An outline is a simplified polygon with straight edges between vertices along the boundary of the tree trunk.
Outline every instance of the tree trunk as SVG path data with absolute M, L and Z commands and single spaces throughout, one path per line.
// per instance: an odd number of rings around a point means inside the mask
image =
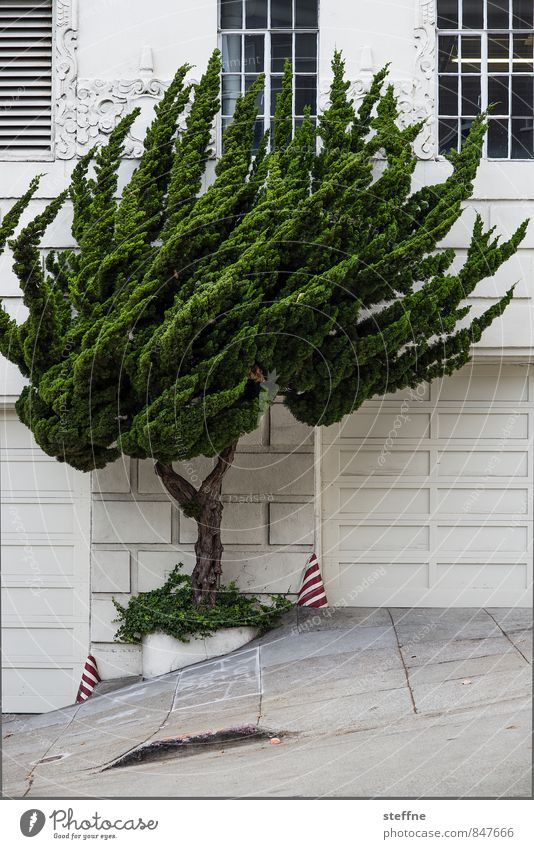
M 222 571 L 221 564 L 223 549 L 221 538 L 221 524 L 223 509 L 221 494 L 223 478 L 234 459 L 237 440 L 220 453 L 212 470 L 197 489 L 169 465 L 155 462 L 155 470 L 169 493 L 178 503 L 184 513 L 197 521 L 198 534 L 195 546 L 196 562 L 192 575 L 192 584 L 196 604 L 214 605 Z

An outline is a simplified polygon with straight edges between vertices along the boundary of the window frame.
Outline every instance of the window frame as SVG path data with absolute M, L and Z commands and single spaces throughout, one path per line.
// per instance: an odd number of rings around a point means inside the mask
M 236 74 L 243 78 L 250 76 L 256 76 L 260 73 L 265 73 L 264 98 L 264 110 L 262 116 L 258 116 L 258 120 L 263 119 L 264 132 L 271 127 L 271 103 L 272 99 L 271 76 L 282 77 L 282 72 L 271 72 L 272 49 L 271 40 L 272 35 L 287 35 L 292 39 L 291 57 L 294 79 L 292 94 L 292 127 L 294 132 L 296 120 L 301 120 L 301 115 L 295 116 L 295 99 L 296 91 L 295 80 L 297 76 L 305 76 L 315 80 L 316 109 L 312 116 L 315 121 L 319 112 L 319 67 L 320 45 L 320 0 L 316 0 L 317 4 L 317 27 L 295 27 L 295 0 L 291 0 L 292 8 L 292 27 L 271 27 L 271 0 L 267 1 L 267 19 L 265 28 L 246 28 L 246 0 L 241 0 L 242 10 L 242 28 L 223 28 L 221 19 L 222 7 L 222 0 L 217 0 L 217 30 L 218 46 L 222 53 L 223 36 L 235 35 L 241 38 L 241 70 Z M 295 68 L 295 35 L 312 34 L 316 36 L 316 72 L 297 72 Z M 264 67 L 262 72 L 253 72 L 248 74 L 245 68 L 244 37 L 258 35 L 264 36 Z M 218 116 L 216 150 L 219 157 L 222 153 L 223 120 L 231 120 L 231 116 L 223 115 L 222 82 L 224 76 L 233 73 L 221 71 L 221 108 Z
M 461 51 L 460 37 L 480 37 L 481 50 L 480 77 L 480 105 L 479 112 L 484 112 L 488 105 L 488 85 L 490 76 L 499 76 L 498 72 L 488 72 L 488 42 L 491 36 L 508 36 L 508 67 L 500 76 L 506 76 L 508 81 L 508 112 L 505 114 L 493 112 L 489 120 L 504 120 L 508 122 L 507 155 L 503 157 L 488 156 L 488 133 L 486 133 L 483 144 L 482 157 L 491 162 L 534 162 L 534 148 L 532 156 L 511 157 L 513 140 L 512 120 L 526 120 L 526 117 L 512 116 L 512 81 L 515 75 L 529 76 L 532 80 L 534 89 L 534 57 L 531 71 L 521 72 L 514 72 L 513 67 L 514 60 L 513 35 L 531 34 L 534 40 L 534 27 L 513 28 L 513 0 L 509 0 L 508 28 L 487 28 L 487 0 L 483 1 L 483 27 L 476 29 L 464 29 L 462 25 L 465 0 L 458 0 L 458 28 L 442 28 L 438 26 L 438 0 L 434 0 L 436 9 L 436 66 L 435 81 L 436 127 L 435 132 L 436 158 L 442 162 L 446 159 L 445 154 L 439 152 L 440 121 L 454 120 L 458 123 L 457 136 L 457 145 L 461 140 L 461 130 L 462 120 L 472 120 L 472 116 L 463 116 L 461 105 L 461 81 L 464 76 L 477 76 L 476 72 L 462 74 L 460 63 L 457 74 L 439 72 L 440 38 L 449 36 L 456 37 Z M 439 101 L 440 80 L 444 77 L 449 77 L 458 81 L 458 114 L 454 116 L 441 115 Z M 534 132 L 534 111 L 529 118 L 533 123 Z

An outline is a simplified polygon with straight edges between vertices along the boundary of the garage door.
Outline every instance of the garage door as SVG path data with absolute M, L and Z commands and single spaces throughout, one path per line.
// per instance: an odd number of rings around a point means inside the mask
M 36 446 L 29 430 L 19 423 L 14 412 L 1 413 L 0 425 L 2 502 L 2 667 L 3 710 L 7 712 L 45 712 L 74 702 L 89 644 L 89 475 L 84 475 L 44 455 Z
M 321 472 L 321 526 L 323 564 L 330 602 L 356 606 L 392 604 L 398 606 L 460 606 L 532 604 L 532 514 L 534 385 L 531 366 L 469 366 L 449 378 L 369 402 L 338 425 L 323 430 Z

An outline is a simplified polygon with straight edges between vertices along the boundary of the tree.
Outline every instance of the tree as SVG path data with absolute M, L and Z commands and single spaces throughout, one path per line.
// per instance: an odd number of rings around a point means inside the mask
M 46 453 L 85 472 L 105 465 L 122 455 L 155 460 L 155 471 L 184 513 L 199 523 L 193 584 L 197 603 L 213 604 L 221 572 L 221 486 L 241 435 L 253 430 L 274 396 L 269 379 L 274 373 L 283 401 L 297 419 L 311 425 L 330 425 L 358 408 L 367 398 L 453 372 L 467 362 L 472 344 L 511 301 L 512 289 L 481 316 L 461 326 L 470 308 L 461 304 L 480 280 L 492 274 L 516 250 L 525 233 L 526 222 L 503 244 L 477 217 L 466 259 L 460 271 L 450 271 L 455 251 L 437 248 L 471 195 L 486 126 L 483 114 L 475 119 L 460 152 L 450 151 L 451 174 L 444 182 L 412 192 L 413 144 L 422 124 L 400 128 L 393 86 L 385 84 L 387 68 L 376 75 L 357 112 L 350 99 L 341 54 L 334 54 L 330 104 L 315 126 L 309 114 L 292 133 L 291 106 L 292 69 L 287 65 L 277 105 L 271 147 L 266 136 L 252 155 L 257 97 L 264 82 L 260 76 L 236 105 L 234 119 L 224 134 L 224 151 L 204 192 L 203 182 L 212 169 L 212 129 L 219 106 L 220 57 L 216 50 L 197 86 L 186 83 L 189 66 L 181 67 L 156 110 L 138 165 L 118 200 L 117 177 L 125 138 L 137 114 L 135 110 L 116 125 L 107 145 L 84 156 L 74 168 L 70 185 L 11 240 L 15 268 L 30 315 L 21 325 L 0 311 L 1 350 L 29 380 L 17 403 L 18 414 Z M 49 252 L 42 268 L 39 247 L 41 236 L 68 200 L 73 208 L 72 232 L 79 249 Z M 200 456 L 216 457 L 213 468 L 197 489 L 171 463 Z M 3 249 L 38 186 L 38 177 L 3 220 L 0 241 Z M 185 129 L 177 134 L 177 120 L 186 113 Z

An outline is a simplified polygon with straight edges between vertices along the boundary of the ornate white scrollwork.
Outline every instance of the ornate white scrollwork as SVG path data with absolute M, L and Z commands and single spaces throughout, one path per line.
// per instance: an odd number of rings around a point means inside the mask
M 56 0 L 55 39 L 55 157 L 62 159 L 69 159 L 75 156 L 76 150 L 77 120 L 77 58 L 76 54 L 78 31 L 77 0 Z
M 82 155 L 96 144 L 105 141 L 120 119 L 136 105 L 142 104 L 146 100 L 158 101 L 163 95 L 168 83 L 154 78 L 140 78 L 131 80 L 115 80 L 79 79 L 77 89 L 78 100 L 77 111 L 77 137 L 76 150 L 78 155 Z M 135 123 L 126 140 L 125 149 L 125 156 L 129 158 L 138 158 L 142 155 L 145 124 L 141 121 Z
M 414 34 L 415 38 L 416 52 L 414 80 L 413 115 L 414 120 L 425 120 L 425 124 L 415 144 L 415 149 L 418 156 L 423 159 L 429 159 L 435 157 L 435 99 L 436 77 L 436 0 L 417 0 L 417 20 Z

